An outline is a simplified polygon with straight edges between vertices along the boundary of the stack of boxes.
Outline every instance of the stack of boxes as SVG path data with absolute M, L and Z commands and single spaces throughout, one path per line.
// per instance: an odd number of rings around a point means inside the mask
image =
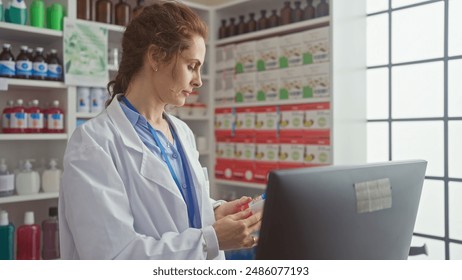
M 237 45 L 226 45 L 217 49 L 217 75 L 215 104 L 219 107 L 215 112 L 215 133 L 217 141 L 215 174 L 217 178 L 222 179 L 260 183 L 266 183 L 269 171 L 275 169 L 327 165 L 332 163 L 330 139 L 331 116 L 330 109 L 329 40 L 329 27 L 323 27 L 289 35 L 242 43 Z M 288 105 L 274 105 L 279 102 Z

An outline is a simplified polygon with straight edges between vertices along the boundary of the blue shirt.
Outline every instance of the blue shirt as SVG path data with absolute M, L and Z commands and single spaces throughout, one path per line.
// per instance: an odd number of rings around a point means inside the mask
M 194 213 L 194 217 L 191 226 L 195 228 L 201 228 L 201 222 L 199 209 L 195 189 L 192 183 L 193 182 L 190 170 L 189 165 L 186 159 L 186 155 L 184 155 L 184 162 L 178 148 L 181 143 L 175 138 L 176 134 L 171 126 L 172 131 L 172 135 L 174 135 L 174 144 L 170 143 L 169 141 L 162 131 L 156 129 L 156 132 L 173 169 L 179 181 L 181 186 L 179 189 L 184 199 L 186 204 L 190 206 L 193 205 Z M 121 107 L 127 118 L 134 128 L 139 137 L 149 150 L 156 156 L 163 161 L 160 148 L 157 145 L 149 129 L 147 119 L 143 116 L 129 108 L 126 104 L 120 102 Z M 192 185 L 187 187 L 185 176 L 189 176 L 189 181 Z

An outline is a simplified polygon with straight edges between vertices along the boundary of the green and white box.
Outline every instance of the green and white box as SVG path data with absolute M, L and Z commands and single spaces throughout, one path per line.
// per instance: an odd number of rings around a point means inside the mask
M 257 56 L 257 71 L 264 71 L 271 70 L 279 68 L 279 37 L 273 37 L 275 38 L 264 39 L 257 42 L 256 52 Z
M 290 68 L 279 70 L 280 74 L 279 89 L 279 99 L 284 100 L 290 100 L 303 99 L 306 94 L 305 94 L 307 83 L 307 76 L 310 74 L 305 71 L 309 70 L 305 67 L 297 67 L 295 68 Z
M 304 51 L 303 43 L 303 39 L 300 33 L 295 33 L 297 34 L 292 34 L 284 36 L 279 37 L 279 68 L 283 68 L 301 66 L 303 63 L 302 59 L 303 49 Z
M 251 41 L 243 43 L 236 45 L 235 55 L 235 68 L 236 74 L 247 73 L 256 71 L 256 41 Z
M 329 37 L 329 27 L 323 27 L 303 32 L 300 37 L 303 38 L 303 64 L 323 63 L 329 61 L 330 52 Z
M 279 100 L 279 93 L 278 95 L 279 89 L 279 70 L 273 70 L 271 71 L 257 72 L 257 101 L 274 101 Z
M 255 102 L 257 94 L 256 93 L 256 73 L 246 73 L 242 74 L 236 75 L 236 79 L 234 88 L 235 92 L 235 102 L 238 103 L 244 103 Z
M 300 72 L 306 73 L 306 79 L 303 85 L 303 91 L 302 98 L 326 98 L 330 97 L 330 80 L 329 63 L 320 63 L 316 64 L 308 65 L 301 67 L 304 69 Z

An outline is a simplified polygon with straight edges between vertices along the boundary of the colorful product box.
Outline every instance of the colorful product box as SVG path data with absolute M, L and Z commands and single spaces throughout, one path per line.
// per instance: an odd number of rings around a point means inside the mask
M 256 71 L 256 41 L 251 41 L 236 45 L 235 56 L 235 68 L 236 74 L 247 73 Z
M 326 165 L 332 164 L 332 158 L 330 142 L 328 139 L 316 138 L 306 139 L 305 149 L 303 156 L 304 164 L 309 166 L 313 166 Z
M 299 34 L 302 39 L 303 37 L 303 64 L 323 63 L 329 61 L 330 52 L 329 41 L 329 27 L 322 27 L 303 32 L 304 33 Z
M 279 37 L 272 37 L 274 38 L 265 39 L 257 41 L 256 53 L 257 59 L 257 71 L 264 71 L 271 70 L 279 68 Z
M 232 138 L 226 137 L 216 137 L 216 157 L 215 174 L 216 178 L 225 179 L 232 179 L 233 170 L 235 163 L 234 157 L 235 151 L 234 153 L 235 145 Z
M 256 82 L 256 73 L 244 73 L 242 74 L 236 75 L 236 80 L 234 84 L 235 98 L 235 103 L 248 103 L 255 102 L 257 97 Z
M 303 45 L 303 39 L 299 32 L 295 34 L 292 34 L 284 36 L 279 37 L 279 68 L 283 68 L 300 66 L 303 64 L 302 57 L 304 48 Z
M 316 103 L 306 104 L 306 109 L 304 113 L 303 124 L 304 128 L 306 132 L 305 134 L 311 137 L 320 137 L 329 138 L 330 134 L 331 122 L 331 118 L 330 103 L 326 102 L 322 103 Z
M 306 79 L 303 83 L 303 91 L 302 98 L 330 98 L 330 86 L 329 63 L 319 63 L 302 67 L 302 72 L 306 74 Z
M 289 68 L 280 70 L 279 93 L 279 99 L 284 100 L 300 100 L 306 97 L 310 97 L 312 93 L 308 90 L 307 83 L 307 77 L 310 73 L 307 73 L 305 68 L 301 67 L 295 68 Z
M 279 166 L 303 166 L 304 164 L 305 140 L 306 139 L 300 138 L 279 138 Z
M 278 156 L 279 152 L 279 142 L 277 138 L 256 137 L 256 142 L 255 167 L 255 181 L 259 183 L 266 183 L 270 172 L 279 168 L 278 164 L 279 160 Z
M 247 137 L 236 137 L 232 140 L 235 142 L 235 153 L 234 160 L 233 177 L 237 180 L 250 181 L 254 181 L 255 165 L 255 139 Z
M 235 102 L 235 89 L 234 91 L 235 83 L 235 77 L 234 70 L 225 70 L 223 73 L 223 81 L 222 79 L 223 86 L 222 93 L 225 105 L 226 104 L 234 104 Z
M 238 136 L 252 136 L 252 138 L 255 134 L 255 121 L 256 119 L 255 108 L 251 107 L 244 107 L 240 108 L 236 108 L 236 114 L 235 135 Z
M 256 84 L 257 95 L 256 97 L 257 101 L 274 101 L 279 100 L 279 78 L 280 74 L 279 70 L 273 70 L 271 71 L 257 72 Z
M 232 44 L 224 46 L 225 57 L 225 61 L 223 64 L 223 69 L 226 70 L 235 70 L 236 62 L 236 46 L 235 44 Z
M 220 105 L 225 104 L 224 91 L 224 72 L 217 72 L 215 76 L 215 86 L 214 97 L 215 105 Z
M 215 58 L 216 72 L 219 72 L 225 69 L 226 55 L 225 47 L 216 47 L 215 52 Z
M 279 115 L 278 110 L 276 106 L 264 106 L 260 107 L 257 107 L 254 109 L 256 117 L 255 126 L 255 133 L 257 137 L 270 137 L 274 138 L 277 137 L 278 129 Z
M 280 106 L 280 114 L 279 129 L 279 133 L 280 137 L 302 137 L 304 134 L 304 123 L 303 123 L 305 115 L 306 108 L 307 108 L 305 104 L 301 105 L 284 105 Z
M 234 120 L 235 119 L 232 108 L 219 108 L 215 109 L 215 123 L 214 121 L 215 134 L 217 137 L 228 136 L 232 136 L 233 134 Z

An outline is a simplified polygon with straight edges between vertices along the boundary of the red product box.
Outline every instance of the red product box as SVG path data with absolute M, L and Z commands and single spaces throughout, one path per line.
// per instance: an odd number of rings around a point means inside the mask
M 330 142 L 328 138 L 314 138 L 310 139 L 305 139 L 305 146 L 303 158 L 305 166 L 316 166 L 328 165 L 332 164 L 332 155 Z
M 269 137 L 273 138 L 277 137 L 277 133 L 279 118 L 279 114 L 276 106 L 264 106 L 255 108 L 255 131 L 256 137 Z
M 233 132 L 234 120 L 233 108 L 218 108 L 216 109 L 215 110 L 215 119 L 214 123 L 215 133 L 216 137 L 224 137 L 228 136 L 228 137 L 232 136 Z
M 253 107 L 243 107 L 241 108 L 236 108 L 235 135 L 235 136 L 250 137 L 254 137 L 255 135 L 255 108 Z
M 331 122 L 331 118 L 330 103 L 326 102 L 322 103 L 313 103 L 305 105 L 305 109 L 303 121 L 303 126 L 307 135 L 311 137 L 324 138 L 329 138 L 330 134 Z
M 254 177 L 255 169 L 255 139 L 246 137 L 237 137 L 233 139 L 235 143 L 235 156 L 233 172 L 233 177 L 237 180 L 242 181 L 246 181 L 251 182 L 255 180 L 255 175 Z
M 284 105 L 280 106 L 279 133 L 280 137 L 303 137 L 304 132 L 304 128 L 303 121 L 305 116 L 305 112 L 307 109 L 307 104 L 301 105 Z

